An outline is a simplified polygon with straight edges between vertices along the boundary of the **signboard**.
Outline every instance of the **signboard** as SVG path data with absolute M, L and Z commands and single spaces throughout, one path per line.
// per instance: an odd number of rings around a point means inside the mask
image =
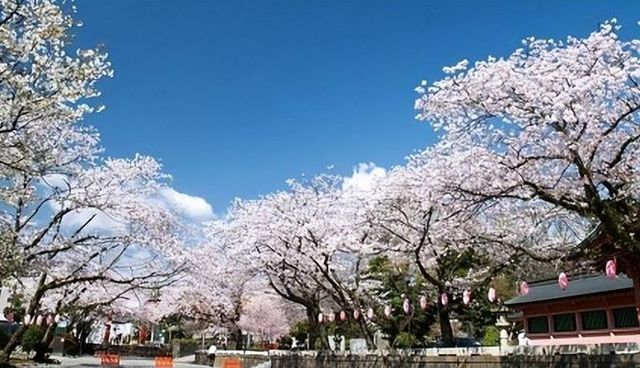
M 225 359 L 223 364 L 223 368 L 242 368 L 242 365 L 240 360 L 238 359 Z

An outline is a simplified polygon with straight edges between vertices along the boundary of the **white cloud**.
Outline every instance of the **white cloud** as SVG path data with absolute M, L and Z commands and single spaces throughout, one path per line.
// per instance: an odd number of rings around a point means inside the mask
M 179 192 L 172 188 L 163 188 L 160 192 L 160 196 L 167 206 L 186 217 L 195 220 L 204 220 L 213 218 L 214 215 L 212 206 L 203 198 Z
M 350 191 L 365 192 L 371 190 L 376 182 L 377 181 L 386 176 L 386 169 L 377 166 L 373 163 L 369 162 L 370 163 L 361 163 L 356 167 L 354 168 L 352 176 L 344 178 L 343 189 Z

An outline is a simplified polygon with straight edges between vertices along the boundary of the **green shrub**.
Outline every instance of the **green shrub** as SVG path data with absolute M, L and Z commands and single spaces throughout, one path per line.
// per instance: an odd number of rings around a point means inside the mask
M 500 342 L 500 334 L 499 329 L 493 326 L 488 326 L 485 330 L 484 335 L 482 340 L 482 344 L 485 346 L 495 346 L 499 344 Z
M 22 349 L 27 353 L 34 351 L 39 348 L 44 337 L 44 331 L 37 326 L 30 326 L 25 332 L 22 338 Z
M 414 335 L 406 332 L 402 332 L 397 335 L 395 340 L 394 343 L 394 347 L 402 349 L 405 348 L 411 348 L 415 346 L 418 342 L 418 338 Z

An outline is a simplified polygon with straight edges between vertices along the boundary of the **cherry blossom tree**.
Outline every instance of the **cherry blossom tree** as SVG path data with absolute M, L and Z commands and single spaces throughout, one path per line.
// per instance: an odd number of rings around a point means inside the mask
M 608 239 L 609 247 L 591 246 L 584 256 L 595 259 L 615 257 L 623 269 L 633 277 L 636 288 L 636 302 L 640 306 L 640 272 L 637 267 L 640 252 L 638 170 L 640 128 L 638 112 L 640 108 L 640 64 L 638 39 L 620 40 L 616 32 L 618 27 L 614 18 L 585 38 L 570 37 L 565 41 L 525 39 L 522 47 L 506 58 L 489 58 L 471 65 L 465 60 L 452 67 L 444 68 L 445 78 L 430 85 L 424 81 L 416 90 L 422 95 L 416 102 L 418 118 L 443 131 L 441 149 L 450 166 L 447 188 L 453 197 L 471 205 L 494 205 L 503 209 L 487 219 L 489 225 L 499 224 L 501 228 L 527 229 L 551 249 L 567 252 L 569 244 L 579 242 L 594 228 Z M 523 252 L 533 243 L 521 243 Z
M 238 324 L 243 330 L 257 334 L 265 341 L 272 342 L 277 338 L 286 335 L 289 330 L 289 324 L 285 312 L 285 305 L 280 297 L 263 291 L 248 296 L 241 315 Z
M 296 196 L 284 191 L 268 195 L 261 199 L 249 201 L 237 201 L 230 210 L 229 219 L 235 232 L 248 248 L 248 252 L 255 260 L 257 267 L 267 280 L 270 287 L 280 296 L 305 308 L 309 324 L 317 331 L 317 317 L 320 310 L 320 301 L 324 296 L 321 288 L 316 281 L 315 267 L 312 263 L 311 257 L 306 257 L 305 252 L 314 252 L 299 234 L 307 235 L 304 222 L 298 222 L 294 216 L 299 215 L 300 208 L 295 206 Z M 311 203 L 307 208 L 313 212 Z
M 25 0 L 7 0 L 0 3 L 0 36 L 3 56 L 0 62 L 0 96 L 3 102 L 0 108 L 0 178 L 4 179 L 0 191 L 0 201 L 15 202 L 17 191 L 29 189 L 25 179 L 22 188 L 13 180 L 20 173 L 27 175 L 46 172 L 55 160 L 58 172 L 78 167 L 82 161 L 96 154 L 101 149 L 96 145 L 98 136 L 91 127 L 81 125 L 83 116 L 94 109 L 86 103 L 100 93 L 94 88 L 97 81 L 112 74 L 106 55 L 100 48 L 71 50 L 68 44 L 70 30 L 75 26 L 72 17 L 55 1 Z M 1 220 L 0 225 L 2 258 L 0 262 L 0 277 L 4 277 L 19 265 L 20 253 L 12 252 L 10 247 L 15 230 L 14 224 Z
M 53 184 L 50 177 L 31 177 L 21 174 L 19 184 L 23 187 L 25 179 L 30 184 L 25 186 L 25 195 L 19 195 L 11 210 L 4 211 L 4 216 L 14 222 L 16 231 L 11 246 L 13 250 L 21 255 L 21 272 L 15 276 L 30 276 L 38 281 L 30 296 L 30 303 L 27 310 L 30 315 L 37 314 L 43 298 L 49 292 L 71 290 L 73 296 L 84 290 L 83 285 L 102 283 L 106 285 L 125 285 L 129 288 L 142 288 L 165 284 L 174 276 L 181 263 L 180 251 L 181 243 L 178 221 L 171 213 L 156 205 L 148 198 L 155 194 L 160 184 L 157 180 L 162 178 L 157 163 L 148 157 L 138 157 L 133 160 L 106 160 L 103 165 L 85 169 L 62 179 L 63 185 Z M 24 325 L 12 337 L 4 352 L 7 356 L 24 331 Z
M 405 165 L 394 167 L 374 188 L 368 196 L 369 205 L 362 218 L 370 229 L 368 245 L 372 254 L 379 253 L 416 267 L 425 283 L 423 296 L 427 297 L 431 306 L 436 308 L 443 342 L 452 346 L 454 339 L 450 318 L 451 309 L 455 303 L 462 304 L 460 297 L 466 290 L 481 291 L 494 275 L 508 267 L 508 252 L 503 251 L 504 244 L 493 241 L 487 236 L 483 238 L 476 235 L 485 233 L 484 223 L 491 212 L 481 206 L 467 208 L 445 191 L 450 170 L 449 161 L 443 160 L 435 148 L 409 157 Z M 450 303 L 441 302 L 445 294 Z M 418 301 L 410 301 L 416 306 Z
M 72 50 L 68 42 L 74 25 L 71 11 L 58 2 L 45 0 L 5 0 L 0 5 L 0 29 L 3 57 L 0 61 L 0 94 L 4 102 L 0 108 L 0 227 L 3 257 L 0 269 L 2 280 L 30 277 L 35 281 L 27 311 L 30 316 L 38 315 L 48 294 L 62 296 L 60 300 L 90 300 L 89 293 L 98 283 L 113 290 L 163 285 L 173 278 L 182 263 L 182 227 L 178 217 L 157 202 L 158 193 L 165 188 L 168 176 L 162 173 L 160 165 L 151 157 L 137 156 L 132 159 L 102 158 L 97 132 L 83 121 L 85 114 L 94 110 L 86 103 L 100 93 L 94 88 L 97 81 L 112 74 L 105 52 L 98 49 Z M 13 335 L 0 356 L 5 363 L 25 330 L 24 324 Z

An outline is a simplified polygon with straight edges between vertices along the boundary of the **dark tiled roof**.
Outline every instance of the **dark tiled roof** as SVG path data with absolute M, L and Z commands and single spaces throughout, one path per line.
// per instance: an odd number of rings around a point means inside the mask
M 596 275 L 569 277 L 569 286 L 564 291 L 559 286 L 557 280 L 549 280 L 529 284 L 529 293 L 526 295 L 521 295 L 505 302 L 505 305 L 510 306 L 574 297 L 629 289 L 633 289 L 633 283 L 631 279 L 624 275 L 620 274 L 616 279 L 610 279 L 603 275 Z

